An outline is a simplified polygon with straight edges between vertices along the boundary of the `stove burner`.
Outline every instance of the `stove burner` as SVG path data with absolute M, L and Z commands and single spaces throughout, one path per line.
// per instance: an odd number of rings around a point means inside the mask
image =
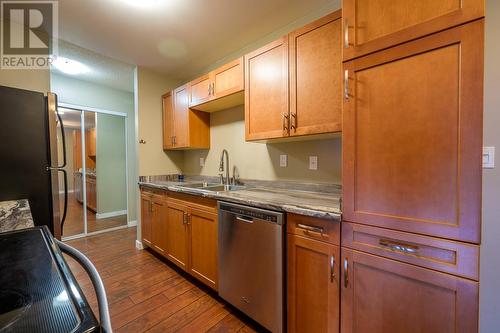
M 31 297 L 14 290 L 0 290 L 0 298 L 2 301 L 0 304 L 0 331 L 2 331 L 14 323 L 31 307 L 32 303 Z

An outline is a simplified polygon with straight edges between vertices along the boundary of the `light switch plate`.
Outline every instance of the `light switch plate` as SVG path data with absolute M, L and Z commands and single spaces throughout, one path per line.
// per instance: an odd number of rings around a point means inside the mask
M 318 168 L 318 156 L 309 156 L 309 170 L 317 170 Z
M 288 156 L 286 155 L 280 155 L 280 167 L 287 167 L 288 161 Z
M 494 168 L 495 166 L 495 147 L 483 147 L 483 168 Z
M 205 165 L 205 161 L 203 157 L 200 157 L 199 159 L 199 163 L 200 167 L 203 167 Z

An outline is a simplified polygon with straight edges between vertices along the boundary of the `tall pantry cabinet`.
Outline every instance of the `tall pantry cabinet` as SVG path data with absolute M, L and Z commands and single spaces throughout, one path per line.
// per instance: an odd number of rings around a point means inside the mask
M 481 175 L 484 24 L 484 2 L 475 0 L 398 1 L 380 0 L 343 0 L 343 214 L 341 260 L 341 332 L 478 332 L 478 271 L 481 215 Z

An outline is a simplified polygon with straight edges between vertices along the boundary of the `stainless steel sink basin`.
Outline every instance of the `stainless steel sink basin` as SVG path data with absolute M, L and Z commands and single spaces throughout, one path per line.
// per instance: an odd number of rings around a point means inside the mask
M 199 182 L 201 183 L 193 183 L 181 185 L 178 185 L 178 187 L 195 191 L 204 191 L 219 192 L 223 192 L 241 190 L 246 188 L 246 186 L 238 185 L 227 185 L 216 183 L 203 183 Z
M 179 185 L 179 187 L 193 189 L 200 189 L 212 186 L 220 185 L 216 183 L 210 183 L 202 182 L 200 183 L 192 183 L 181 185 Z
M 238 185 L 231 185 L 217 184 L 219 185 L 208 186 L 202 189 L 205 190 L 216 192 L 222 192 L 231 191 L 242 190 L 246 188 L 246 186 Z

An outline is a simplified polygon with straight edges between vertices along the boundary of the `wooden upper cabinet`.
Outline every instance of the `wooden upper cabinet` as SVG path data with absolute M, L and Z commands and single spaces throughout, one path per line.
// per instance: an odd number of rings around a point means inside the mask
M 217 99 L 223 97 L 227 95 L 233 94 L 244 90 L 244 67 L 243 58 L 241 57 L 231 62 L 226 64 L 215 70 L 211 73 L 213 86 L 212 87 L 212 93 L 213 99 Z
M 343 128 L 343 218 L 348 221 L 469 242 L 480 243 L 482 152 L 483 56 L 484 20 L 480 20 L 345 63 L 348 99 L 344 99 Z
M 246 140 L 256 140 L 278 138 L 288 135 L 289 120 L 288 71 L 288 37 L 283 37 L 255 51 L 245 55 L 245 116 Z
M 211 212 L 199 209 L 189 208 L 189 221 L 190 241 L 189 245 L 190 249 L 190 258 L 189 273 L 196 277 L 212 288 L 217 290 L 217 245 L 218 241 L 217 226 L 217 215 L 215 211 Z
M 87 155 L 94 158 L 96 157 L 97 147 L 97 129 L 94 127 L 86 131 L 86 139 L 87 151 Z
M 163 118 L 163 150 L 174 148 L 174 134 L 173 130 L 174 122 L 174 108 L 172 92 L 169 92 L 162 96 Z
M 411 40 L 483 17 L 485 12 L 484 0 L 430 0 L 426 1 L 404 0 L 343 0 L 343 13 L 344 21 L 343 42 L 344 46 L 343 59 L 347 60 Z
M 152 230 L 151 226 L 152 218 L 152 204 L 151 197 L 145 194 L 141 194 L 141 234 L 142 242 L 148 246 L 152 246 Z
M 167 258 L 182 269 L 187 270 L 188 264 L 188 240 L 187 207 L 181 204 L 168 200 L 167 201 L 167 210 L 166 251 L 165 250 Z
M 243 58 L 241 57 L 222 66 L 201 77 L 194 80 L 189 83 L 190 91 L 189 107 L 200 111 L 211 112 L 226 109 L 235 106 L 243 104 L 244 76 L 244 67 Z
M 189 113 L 190 111 L 188 105 L 188 93 L 187 84 L 174 90 L 174 110 L 173 115 L 174 125 L 173 123 L 174 131 L 174 147 L 183 148 L 188 147 L 189 143 Z
M 163 147 L 165 150 L 172 149 L 206 149 L 210 147 L 210 115 L 207 113 L 190 109 L 188 105 L 189 93 L 189 85 L 184 85 L 177 88 L 171 93 L 163 94 Z
M 436 333 L 473 333 L 478 332 L 478 295 L 479 287 L 478 283 L 450 275 L 356 251 L 342 248 L 341 277 L 341 333 L 401 333 L 419 333 L 423 332 Z
M 212 81 L 210 73 L 200 77 L 189 83 L 190 89 L 189 106 L 192 107 L 208 102 L 211 98 Z
M 325 133 L 341 131 L 342 107 L 342 55 L 341 34 L 342 30 L 341 19 L 341 9 L 289 34 L 289 46 L 290 62 L 289 66 L 290 84 L 290 136 Z
M 330 244 L 296 235 L 287 234 L 288 248 L 287 257 L 288 263 L 287 267 L 288 285 L 288 332 L 320 332 L 330 333 L 339 332 L 339 314 L 340 290 L 339 285 L 340 279 L 339 272 L 340 250 L 339 246 Z

